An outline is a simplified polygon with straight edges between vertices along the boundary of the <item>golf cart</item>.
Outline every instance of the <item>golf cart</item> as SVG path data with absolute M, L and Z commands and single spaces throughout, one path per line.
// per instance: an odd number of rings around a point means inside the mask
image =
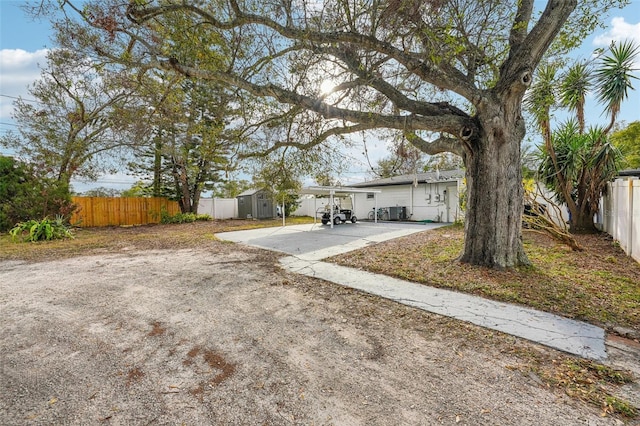
M 333 223 L 336 225 L 349 221 L 356 223 L 357 219 L 355 215 L 352 215 L 352 209 L 341 209 L 337 206 L 334 206 L 333 217 Z M 323 225 L 331 224 L 331 210 L 326 210 L 321 217 L 321 221 Z

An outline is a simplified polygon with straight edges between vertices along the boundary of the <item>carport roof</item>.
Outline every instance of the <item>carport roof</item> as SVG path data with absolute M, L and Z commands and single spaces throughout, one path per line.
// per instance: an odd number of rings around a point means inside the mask
M 364 189 L 349 187 L 320 186 L 313 186 L 309 187 L 306 187 L 299 191 L 302 194 L 321 195 L 325 195 L 344 196 L 355 193 L 380 193 L 380 190 L 376 190 Z

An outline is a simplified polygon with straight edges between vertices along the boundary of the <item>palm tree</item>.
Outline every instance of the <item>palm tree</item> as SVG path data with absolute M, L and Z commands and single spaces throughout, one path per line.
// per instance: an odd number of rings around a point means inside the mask
M 585 127 L 585 102 L 587 94 L 592 86 L 592 82 L 591 71 L 589 67 L 586 63 L 578 63 L 569 68 L 560 84 L 560 100 L 562 105 L 571 111 L 576 113 L 580 133 L 584 133 Z
M 570 212 L 570 231 L 575 232 L 596 232 L 593 218 L 599 209 L 600 198 L 608 182 L 615 177 L 622 157 L 619 150 L 608 141 L 603 128 L 599 127 L 590 127 L 586 133 L 580 133 L 580 126 L 577 120 L 570 120 L 562 125 L 552 136 L 555 156 L 555 163 L 544 147 L 541 163 L 539 169 L 539 179 L 556 194 L 556 201 L 566 204 Z
M 556 80 L 557 66 L 550 64 L 543 64 L 537 69 L 536 80 L 528 92 L 524 100 L 524 104 L 528 111 L 533 114 L 535 120 L 542 135 L 545 146 L 548 146 L 551 142 L 551 132 L 550 113 L 552 108 L 556 106 L 557 102 L 557 84 Z
M 620 105 L 628 96 L 628 90 L 633 88 L 631 83 L 632 79 L 637 79 L 632 73 L 638 69 L 633 69 L 635 57 L 638 55 L 638 46 L 629 40 L 619 45 L 612 45 L 610 49 L 611 55 L 603 58 L 600 65 L 595 72 L 595 80 L 597 88 L 597 95 L 598 101 L 604 105 L 606 111 L 610 117 L 610 123 L 604 132 L 608 134 L 613 127 L 620 109 Z
M 596 232 L 593 218 L 599 207 L 599 200 L 607 184 L 616 174 L 621 160 L 620 152 L 609 142 L 608 134 L 614 125 L 623 100 L 627 98 L 633 76 L 633 63 L 639 48 L 629 41 L 611 46 L 610 55 L 600 58 L 594 69 L 583 63 L 572 66 L 564 75 L 560 83 L 556 83 L 552 74 L 544 70 L 538 74 L 538 81 L 532 87 L 526 106 L 536 119 L 544 140 L 539 171 L 540 178 L 556 195 L 557 200 L 566 204 L 570 214 L 570 231 L 575 232 Z M 584 109 L 586 96 L 592 85 L 596 88 L 598 102 L 603 103 L 610 120 L 609 125 L 605 128 L 591 126 L 585 133 Z M 556 92 L 560 100 L 560 104 L 576 114 L 576 119 L 563 124 L 557 131 L 551 132 L 549 121 L 550 108 L 554 105 Z

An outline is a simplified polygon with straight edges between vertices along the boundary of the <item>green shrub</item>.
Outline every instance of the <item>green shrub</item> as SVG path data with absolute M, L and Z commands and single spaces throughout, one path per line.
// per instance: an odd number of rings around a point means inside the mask
M 17 223 L 26 222 L 33 218 L 51 217 L 57 215 L 70 217 L 76 206 L 72 203 L 68 185 L 64 182 L 46 176 L 40 167 L 36 165 L 23 163 L 13 158 L 0 156 L 0 231 L 8 231 Z
M 45 218 L 39 221 L 35 220 L 30 220 L 16 224 L 16 226 L 9 231 L 14 241 L 19 238 L 23 241 L 28 241 L 32 242 L 57 239 L 70 238 L 74 238 L 70 228 L 65 223 L 63 217 L 59 216 L 54 220 L 52 220 Z
M 164 208 L 161 212 L 161 223 L 165 224 L 182 223 L 189 223 L 197 221 L 206 221 L 211 220 L 211 216 L 207 214 L 185 213 L 177 213 L 171 216 Z

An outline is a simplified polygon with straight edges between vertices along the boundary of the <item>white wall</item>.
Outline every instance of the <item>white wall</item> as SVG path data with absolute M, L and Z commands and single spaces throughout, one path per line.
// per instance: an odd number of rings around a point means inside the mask
M 553 220 L 559 227 L 567 227 L 567 224 L 569 217 L 567 206 L 563 203 L 559 206 L 554 200 L 555 194 L 540 183 L 536 183 L 536 186 L 534 196 L 534 200 L 541 205 L 545 205 L 549 214 L 551 220 Z
M 381 191 L 377 196 L 377 208 L 403 206 L 407 208 L 408 219 L 413 221 L 430 220 L 435 221 L 452 222 L 462 217 L 459 205 L 458 183 L 454 182 L 439 182 L 435 183 L 421 183 L 416 186 L 410 184 L 389 186 L 372 187 L 371 189 Z M 355 215 L 361 219 L 366 219 L 375 206 L 375 198 L 367 198 L 367 194 L 358 192 L 355 196 Z
M 198 207 L 198 214 L 207 214 L 216 219 L 223 219 L 238 218 L 238 207 L 236 198 L 201 198 Z
M 609 184 L 608 193 L 604 198 L 602 202 L 603 224 L 604 231 L 610 234 L 614 239 L 618 241 L 622 249 L 630 256 L 640 262 L 640 181 L 636 178 L 626 178 L 624 179 L 616 179 L 614 182 Z
M 309 198 L 303 198 L 298 200 L 299 204 L 300 204 L 298 208 L 290 214 L 296 216 L 309 216 L 314 217 L 315 211 L 324 211 L 324 207 L 329 204 L 329 198 L 316 198 L 313 197 Z

